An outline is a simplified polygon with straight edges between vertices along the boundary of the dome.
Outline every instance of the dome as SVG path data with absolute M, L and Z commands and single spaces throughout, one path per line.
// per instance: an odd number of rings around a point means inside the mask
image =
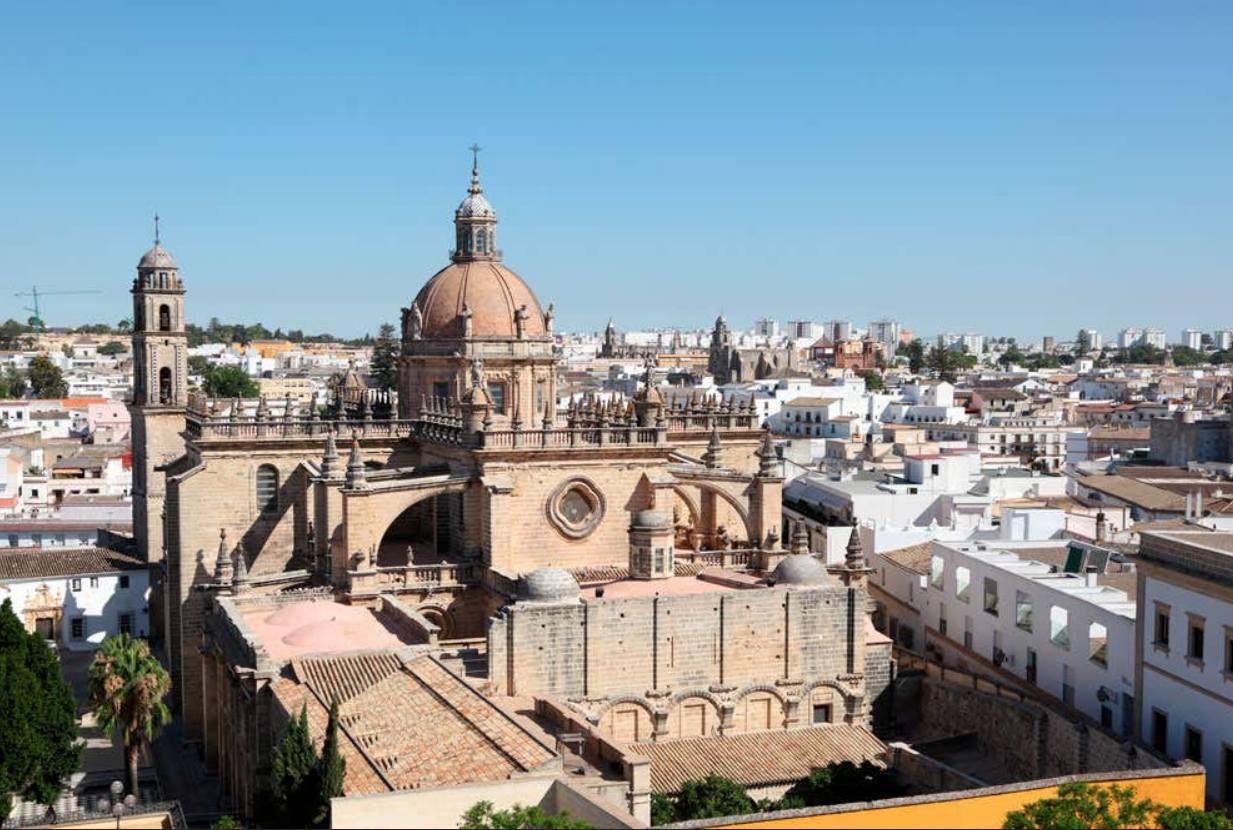
M 178 267 L 174 259 L 169 252 L 156 243 L 154 247 L 144 254 L 138 264 L 138 268 L 145 269 L 174 269 Z
M 482 193 L 476 192 L 468 195 L 461 203 L 456 211 L 456 218 L 495 218 L 495 211 Z
M 673 530 L 673 523 L 671 517 L 661 512 L 647 509 L 637 513 L 633 522 L 635 529 L 642 530 Z
M 826 568 L 817 557 L 807 554 L 793 554 L 788 556 L 777 566 L 772 575 L 776 585 L 820 586 L 826 584 L 829 580 L 829 575 Z
M 569 572 L 557 567 L 541 567 L 521 577 L 519 588 L 519 601 L 543 603 L 560 603 L 577 602 L 580 595 L 580 588 L 577 582 Z
M 461 314 L 465 305 L 471 310 L 471 337 L 516 337 L 514 314 L 521 306 L 526 306 L 525 336 L 530 338 L 547 336 L 543 310 L 533 292 L 518 275 L 498 262 L 489 259 L 454 262 L 433 276 L 415 298 L 423 318 L 421 336 L 425 338 L 462 338 L 464 325 Z

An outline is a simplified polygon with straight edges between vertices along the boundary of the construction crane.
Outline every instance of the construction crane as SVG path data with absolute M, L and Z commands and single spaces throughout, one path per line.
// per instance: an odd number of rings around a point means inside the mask
M 37 336 L 44 333 L 45 328 L 40 309 L 40 297 L 65 295 L 86 294 L 98 294 L 103 292 L 96 290 L 78 290 L 41 292 L 34 286 L 30 292 L 17 292 L 12 296 L 19 297 L 32 297 L 32 305 L 23 309 L 33 314 L 33 327 Z

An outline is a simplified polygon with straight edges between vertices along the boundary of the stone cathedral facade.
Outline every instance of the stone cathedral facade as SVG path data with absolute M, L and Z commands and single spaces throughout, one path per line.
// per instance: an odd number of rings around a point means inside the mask
M 455 246 L 448 265 L 428 280 L 402 312 L 396 402 L 351 377 L 329 401 L 209 400 L 186 389 L 185 284 L 173 259 L 159 244 L 142 258 L 134 284 L 136 383 L 133 405 L 137 540 L 148 560 L 163 563 L 162 622 L 183 731 L 249 800 L 268 766 L 273 727 L 269 698 L 296 670 L 254 635 L 245 602 L 268 608 L 306 598 L 374 610 L 411 646 L 444 660 L 464 652 L 476 667 L 470 682 L 494 700 L 517 696 L 551 696 L 624 741 L 795 727 L 825 718 L 867 725 L 890 674 L 889 642 L 869 645 L 864 563 L 858 546 L 843 568 L 827 570 L 782 524 L 780 464 L 753 410 L 720 399 L 666 398 L 648 383 L 627 405 L 557 407 L 552 305 L 543 306 L 526 282 L 505 264 L 497 242 L 497 215 L 483 192 L 476 166 L 468 193 L 454 214 Z M 282 650 L 311 650 L 335 633 L 325 621 Z

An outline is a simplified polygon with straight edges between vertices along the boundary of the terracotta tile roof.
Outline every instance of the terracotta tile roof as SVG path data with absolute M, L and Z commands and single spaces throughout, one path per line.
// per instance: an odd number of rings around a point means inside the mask
M 791 400 L 783 405 L 787 407 L 827 407 L 839 402 L 841 400 L 837 398 L 807 397 L 799 397 Z
M 886 750 L 886 746 L 863 727 L 850 724 L 833 724 L 796 730 L 748 733 L 722 737 L 708 737 L 658 743 L 633 744 L 631 749 L 651 760 L 651 788 L 654 793 L 678 793 L 684 783 L 713 774 L 729 778 L 744 787 L 759 787 L 794 782 L 807 776 L 812 769 L 823 767 L 832 762 L 878 760 Z
M 299 681 L 310 683 L 325 701 L 336 700 L 342 705 L 386 677 L 400 670 L 401 662 L 392 652 L 381 651 L 353 655 L 335 656 L 324 658 L 298 658 L 292 660 L 292 669 Z
M 75 548 L 0 548 L 0 580 L 15 580 L 91 574 L 99 574 L 146 569 L 147 563 L 130 555 L 107 549 L 91 547 Z
M 1185 497 L 1140 481 L 1116 475 L 1079 476 L 1076 480 L 1082 486 L 1113 497 L 1130 504 L 1149 510 L 1182 512 L 1185 508 Z
M 347 699 L 340 704 L 340 719 L 350 748 L 344 792 L 348 795 L 502 780 L 531 772 L 556 769 L 559 756 L 499 708 L 431 657 L 417 657 L 404 665 L 391 651 L 304 659 L 293 661 L 294 676 L 312 687 L 288 679 L 275 684 L 275 694 L 288 713 L 298 713 L 300 703 L 307 703 L 313 739 L 320 740 L 327 717 L 327 692 Z
M 926 575 L 930 573 L 932 554 L 932 542 L 927 541 L 921 543 L 881 553 L 878 555 L 906 570 L 919 574 Z

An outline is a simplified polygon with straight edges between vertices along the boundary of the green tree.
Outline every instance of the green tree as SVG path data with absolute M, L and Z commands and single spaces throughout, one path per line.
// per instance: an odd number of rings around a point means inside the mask
M 905 353 L 908 359 L 910 372 L 919 375 L 923 370 L 925 366 L 925 348 L 923 342 L 918 338 L 911 341 L 905 349 Z
M 675 821 L 683 821 L 749 814 L 756 810 L 755 804 L 740 786 L 730 779 L 714 775 L 709 775 L 702 780 L 686 781 L 675 800 Z
M 1135 788 L 1114 785 L 1107 787 L 1082 783 L 1059 785 L 1057 797 L 1038 800 L 1008 814 L 1002 827 L 1014 830 L 1028 830 L 1035 828 L 1167 828 L 1232 828 L 1233 824 L 1222 812 L 1206 812 L 1189 807 L 1176 808 L 1158 804 L 1148 799 L 1137 799 Z
M 313 784 L 316 792 L 317 802 L 316 826 L 328 827 L 330 823 L 330 802 L 332 798 L 342 797 L 346 771 L 345 759 L 341 756 L 338 745 L 339 711 L 338 701 L 331 702 L 328 722 L 321 755 L 317 762 Z
M 798 801 L 804 806 L 815 807 L 859 801 L 871 801 L 897 797 L 904 792 L 894 771 L 865 761 L 858 765 L 849 761 L 832 763 L 823 768 L 815 769 L 786 792 L 784 798 Z
M 1175 366 L 1194 366 L 1207 362 L 1207 358 L 1202 352 L 1184 345 L 1177 345 L 1172 348 L 1172 355 Z
M 119 334 L 128 334 L 132 332 L 133 327 L 131 318 L 124 318 L 117 322 L 114 330 Z
M 10 366 L 0 377 L 0 399 L 13 398 L 20 398 L 24 397 L 26 388 L 26 383 L 22 375 Z
M 236 819 L 230 815 L 222 815 L 210 825 L 211 830 L 237 830 L 240 826 Z
M 98 353 L 102 355 L 114 356 L 126 353 L 129 349 L 122 341 L 109 341 L 98 348 Z
M 63 680 L 56 657 L 41 637 L 27 632 L 13 610 L 11 600 L 6 599 L 0 606 L 0 712 L 4 713 L 0 720 L 0 821 L 10 813 L 14 794 L 48 806 L 54 803 L 62 790 L 65 779 L 77 769 L 83 747 L 78 741 L 77 706 L 70 685 Z
M 872 392 L 877 392 L 884 391 L 886 387 L 882 374 L 876 370 L 867 370 L 860 373 L 865 381 L 867 391 Z
M 68 387 L 59 368 L 46 355 L 39 355 L 31 360 L 28 369 L 28 379 L 35 397 L 43 399 L 54 399 L 67 397 Z
M 1161 807 L 1156 816 L 1156 826 L 1160 828 L 1170 828 L 1170 830 L 1230 830 L 1233 826 L 1233 822 L 1223 811 L 1204 811 L 1191 807 Z
M 129 793 L 136 793 L 138 784 L 138 762 L 141 748 L 153 739 L 162 726 L 170 720 L 170 712 L 163 699 L 170 690 L 171 680 L 167 672 L 152 654 L 146 641 L 123 634 L 107 639 L 97 653 L 89 669 L 88 680 L 90 701 L 99 729 L 122 738 Z
M 394 339 L 395 330 L 393 325 L 385 323 L 380 326 L 379 334 L 374 347 L 372 361 L 372 374 L 379 388 L 386 391 L 394 389 L 397 384 L 397 367 L 398 345 Z
M 218 398 L 251 398 L 258 397 L 260 393 L 258 385 L 243 369 L 237 366 L 227 366 L 207 365 L 203 371 L 203 390 L 207 396 Z
M 1022 365 L 1025 361 L 1025 357 L 1016 345 L 1012 344 L 1006 351 L 1004 351 L 998 359 L 998 363 L 1004 368 L 1008 368 L 1014 365 Z
M 302 707 L 300 715 L 291 719 L 274 754 L 271 777 L 273 825 L 287 827 L 309 827 L 315 821 L 318 811 L 313 789 L 319 757 L 309 732 L 306 708 Z
M 675 822 L 676 806 L 675 801 L 671 796 L 660 793 L 653 793 L 651 800 L 651 826 L 659 826 Z
M 546 828 L 550 830 L 584 830 L 595 826 L 586 822 L 574 819 L 567 810 L 554 815 L 546 814 L 539 806 L 525 807 L 515 804 L 512 808 L 498 811 L 490 801 L 480 801 L 467 810 L 459 821 L 458 827 L 467 830 L 522 830 L 526 828 Z

